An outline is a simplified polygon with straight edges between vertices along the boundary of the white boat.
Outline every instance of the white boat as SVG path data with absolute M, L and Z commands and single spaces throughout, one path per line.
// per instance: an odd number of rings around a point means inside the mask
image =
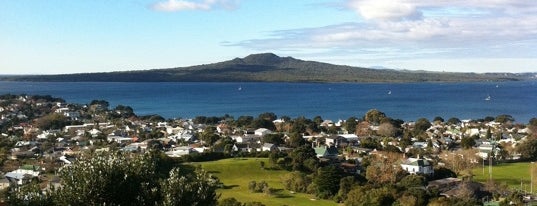
M 491 96 L 489 95 L 483 100 L 488 101 L 492 100 L 491 99 Z
M 388 92 L 388 95 L 391 95 L 392 93 L 392 91 L 390 89 Z

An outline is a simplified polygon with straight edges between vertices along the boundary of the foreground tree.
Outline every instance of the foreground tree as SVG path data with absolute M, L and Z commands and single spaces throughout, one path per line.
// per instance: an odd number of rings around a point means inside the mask
M 49 192 L 36 195 L 40 193 L 30 193 L 36 196 L 35 200 L 44 200 L 40 202 L 29 202 L 22 205 L 52 205 L 76 205 L 215 205 L 217 198 L 215 191 L 218 181 L 203 171 L 197 169 L 194 173 L 182 172 L 177 168 L 171 170 L 168 176 L 159 172 L 161 168 L 159 156 L 155 153 L 150 153 L 134 156 L 128 156 L 118 152 L 112 153 L 98 153 L 91 155 L 82 155 L 75 163 L 60 170 L 60 175 L 63 185 L 59 188 L 54 188 Z M 24 189 L 12 191 L 8 200 L 10 204 L 25 203 L 29 193 Z

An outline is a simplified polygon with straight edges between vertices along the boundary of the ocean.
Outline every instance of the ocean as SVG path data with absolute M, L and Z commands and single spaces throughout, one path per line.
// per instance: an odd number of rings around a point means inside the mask
M 369 109 L 378 109 L 390 117 L 409 121 L 413 121 L 423 117 L 430 120 L 438 116 L 448 119 L 454 117 L 461 119 L 476 119 L 503 114 L 512 115 L 518 123 L 527 123 L 530 118 L 537 117 L 537 81 L 497 82 L 457 83 L 257 83 L 169 82 L 142 82 L 138 83 L 126 82 L 0 82 L 0 94 L 30 94 L 49 95 L 62 98 L 71 103 L 86 104 L 97 98 L 108 101 L 112 108 L 120 104 L 132 107 L 137 115 L 157 114 L 167 118 L 192 118 L 198 116 L 221 116 L 228 114 L 237 118 L 244 115 L 256 116 L 265 112 L 272 112 L 279 116 L 288 116 L 292 118 L 303 116 L 310 118 L 320 116 L 324 119 L 338 120 L 353 117 L 361 118 Z

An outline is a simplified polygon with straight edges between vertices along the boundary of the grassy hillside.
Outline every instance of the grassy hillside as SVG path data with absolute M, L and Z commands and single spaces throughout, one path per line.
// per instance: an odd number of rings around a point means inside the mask
M 284 190 L 280 180 L 281 176 L 288 172 L 284 170 L 274 170 L 262 169 L 259 162 L 264 161 L 268 166 L 268 159 L 264 158 L 242 158 L 240 159 L 228 159 L 210 162 L 196 163 L 201 165 L 203 169 L 217 176 L 226 187 L 224 189 L 220 189 L 216 192 L 221 194 L 221 198 L 233 197 L 242 202 L 258 201 L 268 206 L 275 205 L 283 205 L 304 206 L 315 205 L 324 206 L 322 205 L 332 206 L 337 205 L 335 202 L 327 200 L 315 200 L 313 195 L 303 194 L 296 193 L 292 194 L 288 191 Z M 262 193 L 251 193 L 248 189 L 248 183 L 253 180 L 258 182 L 263 180 L 267 182 L 270 187 L 277 190 L 276 195 L 268 196 Z
M 176 68 L 145 70 L 121 72 L 44 75 L 0 76 L 0 80 L 17 81 L 56 81 L 65 82 L 69 81 L 76 82 L 163 82 L 447 82 L 470 81 L 506 81 L 527 79 L 531 76 L 527 74 L 520 74 L 490 73 L 484 74 L 468 73 L 410 71 L 383 69 L 373 69 L 340 65 L 336 65 L 319 62 L 301 60 L 290 57 L 280 57 L 270 53 L 263 54 L 253 54 L 243 58 L 236 58 L 232 60 L 210 64 Z
M 499 183 L 509 185 L 510 188 L 521 189 L 521 182 L 526 189 L 528 191 L 530 191 L 530 185 L 531 176 L 530 172 L 531 164 L 530 162 L 519 162 L 517 163 L 501 163 L 497 165 L 492 165 L 492 176 L 493 180 Z M 474 180 L 480 182 L 484 183 L 488 181 L 489 177 L 489 170 L 488 166 L 485 166 L 484 175 L 483 172 L 483 167 L 477 168 L 472 171 L 474 175 Z M 537 194 L 537 184 L 535 184 L 537 181 L 537 174 L 534 174 L 534 190 Z M 537 168 L 537 163 L 533 166 Z

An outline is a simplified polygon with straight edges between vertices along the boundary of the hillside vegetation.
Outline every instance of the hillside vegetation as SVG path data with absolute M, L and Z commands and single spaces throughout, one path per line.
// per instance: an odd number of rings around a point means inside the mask
M 530 74 L 516 74 L 494 73 L 479 74 L 475 73 L 432 72 L 420 71 L 409 71 L 385 69 L 372 69 L 331 64 L 319 62 L 301 60 L 290 57 L 280 57 L 271 53 L 253 54 L 243 58 L 236 58 L 232 60 L 210 64 L 186 67 L 119 72 L 66 74 L 56 75 L 40 75 L 0 76 L 0 80 L 9 81 L 27 81 L 94 82 L 198 82 L 446 82 L 469 81 L 510 81 L 530 78 Z

